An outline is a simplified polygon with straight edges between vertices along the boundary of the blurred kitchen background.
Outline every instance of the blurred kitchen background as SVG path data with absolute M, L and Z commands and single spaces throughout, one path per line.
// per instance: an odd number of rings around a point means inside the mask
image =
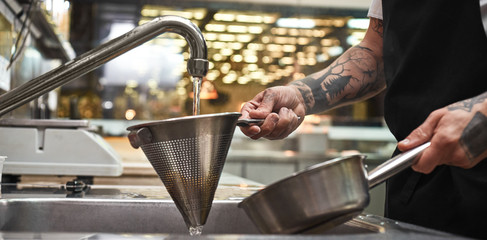
M 285 84 L 322 69 L 330 64 L 339 55 L 362 39 L 368 26 L 367 11 L 370 0 L 178 0 L 98 0 L 30 0 L 1 0 L 0 5 L 0 95 L 58 66 L 95 47 L 159 16 L 166 15 L 178 15 L 189 19 L 200 28 L 207 42 L 210 69 L 202 84 L 201 113 L 239 112 L 242 104 L 266 88 Z M 187 42 L 177 34 L 166 33 L 116 58 L 94 71 L 73 81 L 2 117 L 4 119 L 36 119 L 89 120 L 91 127 L 121 155 L 123 170 L 121 177 L 97 177 L 94 181 L 127 184 L 162 184 L 140 149 L 134 149 L 128 144 L 126 128 L 134 124 L 192 114 L 192 79 L 186 71 L 189 49 Z M 276 141 L 248 139 L 237 128 L 223 172 L 264 184 L 269 184 L 316 163 L 348 154 L 362 153 L 367 155 L 369 169 L 388 159 L 395 147 L 395 140 L 384 125 L 382 99 L 380 95 L 370 100 L 321 114 L 308 116 L 298 130 L 286 139 Z M 372 191 L 372 203 L 368 211 L 382 215 L 384 188 L 380 186 Z M 53 181 L 41 175 L 29 174 L 20 177 L 20 181 Z

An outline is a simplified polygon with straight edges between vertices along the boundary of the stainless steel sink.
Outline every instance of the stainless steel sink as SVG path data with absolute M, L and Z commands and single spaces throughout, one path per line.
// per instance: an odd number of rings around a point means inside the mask
M 63 197 L 17 197 L 0 199 L 0 239 L 7 239 L 147 239 L 153 237 L 157 239 L 173 236 L 177 239 L 193 239 L 189 234 L 181 215 L 172 200 L 154 199 L 120 199 L 98 198 L 69 198 Z M 261 235 L 242 209 L 236 207 L 240 200 L 215 200 L 203 231 L 203 235 L 210 236 L 202 239 L 311 239 L 345 239 L 356 238 L 365 240 L 406 238 L 411 239 L 437 239 L 454 238 L 463 239 L 451 235 L 372 215 L 362 215 L 346 223 L 325 232 L 317 233 L 313 235 Z
M 14 184 L 10 185 L 2 184 L 2 194 L 0 200 L 0 232 L 30 232 L 53 233 L 57 232 L 80 233 L 118 233 L 141 234 L 188 234 L 188 230 L 181 214 L 165 189 L 160 186 L 129 186 L 93 185 L 81 192 L 73 192 L 63 185 L 56 185 Z M 219 186 L 216 192 L 214 201 L 206 223 L 203 229 L 203 234 L 259 234 L 258 230 L 243 210 L 237 206 L 239 202 L 257 190 L 257 187 Z M 331 230 L 331 234 L 352 233 L 374 233 L 368 228 L 344 225 Z
M 97 232 L 112 233 L 130 233 L 134 234 L 147 233 L 187 234 L 188 231 L 182 217 L 176 207 L 173 201 L 169 200 L 137 199 L 107 199 L 73 198 L 14 198 L 10 199 L 0 199 L 0 232 L 41 232 L 45 233 L 62 232 L 68 232 L 79 233 L 84 232 L 93 233 Z M 236 207 L 240 200 L 215 200 L 206 224 L 203 230 L 203 234 L 260 234 L 257 229 L 242 209 Z M 350 234 L 377 233 L 377 231 L 368 227 L 343 224 L 330 231 L 329 234 Z
M 140 239 L 161 238 L 191 239 L 183 219 L 168 193 L 160 186 L 129 186 L 93 185 L 81 192 L 74 192 L 63 185 L 4 184 L 1 189 L 0 208 L 0 239 Z M 442 239 L 459 237 L 374 215 L 363 214 L 346 223 L 325 231 L 320 231 L 320 227 L 301 235 L 261 235 L 243 210 L 236 206 L 245 197 L 256 191 L 260 187 L 240 187 L 232 185 L 222 185 L 217 189 L 210 214 L 203 229 L 203 239 L 318 239 L 345 239 L 356 238 L 365 240 L 406 238 L 411 239 Z
M 0 231 L 29 232 L 99 232 L 122 233 L 187 233 L 188 231 L 182 217 L 174 204 L 171 200 L 146 200 L 137 199 L 131 200 L 119 199 L 69 199 L 47 198 L 28 198 L 24 199 L 0 199 Z M 206 234 L 247 234 L 258 233 L 257 229 L 241 209 L 237 207 L 238 201 L 219 200 L 214 202 L 206 225 L 202 231 Z

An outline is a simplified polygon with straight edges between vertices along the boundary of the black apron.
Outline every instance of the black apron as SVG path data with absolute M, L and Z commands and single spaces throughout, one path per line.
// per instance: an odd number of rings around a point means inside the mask
M 384 36 L 384 56 L 387 91 L 385 99 L 385 118 L 389 128 L 398 140 L 404 139 L 408 134 L 422 123 L 431 112 L 455 102 L 476 96 L 487 91 L 487 39 L 481 22 L 479 0 L 383 0 Z M 390 218 L 461 235 L 480 238 L 487 238 L 487 159 L 470 170 L 447 166 L 439 166 L 430 174 L 426 175 L 407 170 L 390 179 L 387 183 L 386 216 Z

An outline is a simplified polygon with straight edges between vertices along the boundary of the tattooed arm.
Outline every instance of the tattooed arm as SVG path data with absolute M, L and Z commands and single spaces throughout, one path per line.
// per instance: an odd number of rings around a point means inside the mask
M 398 146 L 400 150 L 404 151 L 419 145 L 424 142 L 431 141 L 431 146 L 423 152 L 422 156 L 413 167 L 414 170 L 424 173 L 430 173 L 436 166 L 444 164 L 468 169 L 474 166 L 487 157 L 487 92 L 486 92 L 475 97 L 458 102 L 437 110 L 431 113 L 422 125 L 417 128 L 404 140 L 400 142 Z
M 381 92 L 385 87 L 385 81 L 383 75 L 382 46 L 383 39 L 382 30 L 382 21 L 371 17 L 370 24 L 365 36 L 361 43 L 349 49 L 328 67 L 303 79 L 295 81 L 286 86 L 280 86 L 266 89 L 244 105 L 242 109 L 242 118 L 266 118 L 265 122 L 261 126 L 241 127 L 244 134 L 254 139 L 262 137 L 270 139 L 280 139 L 287 136 L 298 127 L 304 118 L 304 115 L 321 112 L 369 98 Z M 297 116 L 301 117 L 299 122 Z
M 364 41 L 348 50 L 328 67 L 321 71 L 310 75 L 303 79 L 292 82 L 290 85 L 295 86 L 300 92 L 306 107 L 306 114 L 319 113 L 334 108 L 366 99 L 371 97 L 382 91 L 386 86 L 383 74 L 382 47 L 382 21 L 377 19 L 371 18 L 371 25 L 368 30 Z

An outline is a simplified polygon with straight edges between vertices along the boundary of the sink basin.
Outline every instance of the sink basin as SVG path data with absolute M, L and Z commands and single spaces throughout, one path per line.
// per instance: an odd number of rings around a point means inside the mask
M 0 199 L 0 239 L 134 239 L 144 239 L 152 237 L 163 236 L 168 237 L 173 236 L 179 239 L 193 239 L 189 234 L 183 219 L 173 201 L 168 199 L 157 199 L 145 198 L 141 195 L 130 195 L 118 194 L 114 191 L 111 199 L 102 195 L 88 194 L 83 197 L 73 197 L 57 190 L 48 194 L 40 194 L 36 191 L 34 198 L 28 194 L 11 192 L 7 194 L 2 193 L 3 199 Z M 455 236 L 373 215 L 363 214 L 347 222 L 327 231 L 315 232 L 311 235 L 293 235 L 263 236 L 247 216 L 243 209 L 236 207 L 241 200 L 226 200 L 216 199 L 213 203 L 207 222 L 203 229 L 203 235 L 207 235 L 211 239 L 226 239 L 230 238 L 255 239 L 321 239 L 329 237 L 335 239 L 344 239 L 357 238 L 366 240 L 407 238 L 412 239 L 436 239 L 455 238 Z
M 188 231 L 182 217 L 174 204 L 171 200 L 154 200 L 78 199 L 38 198 L 29 198 L 25 199 L 0 199 L 0 231 L 30 232 L 100 232 L 123 233 L 187 233 Z M 237 207 L 238 201 L 224 200 L 214 201 L 206 226 L 202 229 L 205 234 L 247 234 L 258 233 L 257 229 L 245 214 L 245 212 Z
M 14 199 L 0 199 L 0 232 L 68 232 L 79 233 L 83 232 L 128 233 L 138 234 L 145 233 L 187 234 L 188 232 L 183 220 L 173 201 L 169 200 L 129 199 L 94 199 L 72 198 L 14 198 Z M 203 229 L 203 234 L 259 234 L 258 230 L 242 209 L 236 206 L 241 201 L 233 200 L 215 200 L 206 224 Z M 366 228 L 344 224 L 331 230 L 331 234 L 347 234 L 372 233 L 377 232 Z
M 183 218 L 167 192 L 159 186 L 122 186 L 118 187 L 101 185 L 97 186 L 91 186 L 88 190 L 78 193 L 67 191 L 64 185 L 3 185 L 0 201 L 0 235 L 5 232 L 16 233 L 38 232 L 43 233 L 106 233 L 129 234 L 189 234 Z M 203 228 L 203 234 L 224 234 L 259 235 L 259 231 L 243 210 L 236 205 L 256 189 L 227 186 L 220 186 L 216 192 L 212 207 L 206 223 Z M 350 224 L 346 223 L 325 232 L 321 231 L 313 234 L 329 234 L 333 235 L 377 233 L 382 231 L 364 224 Z
M 114 187 L 110 186 L 91 186 L 87 191 L 80 193 L 68 192 L 63 186 L 51 185 L 44 186 L 24 185 L 7 186 L 3 184 L 0 201 L 0 239 L 141 239 L 153 237 L 169 237 L 173 236 L 179 239 L 191 239 L 183 219 L 174 203 L 166 192 L 159 186 L 144 187 L 140 186 L 131 187 L 127 186 Z M 452 235 L 373 215 L 362 214 L 350 221 L 325 231 L 318 227 L 307 234 L 295 235 L 263 236 L 247 216 L 243 209 L 237 207 L 238 203 L 256 189 L 220 186 L 217 190 L 209 216 L 203 230 L 203 235 L 209 235 L 209 239 L 226 239 L 230 238 L 255 239 L 320 239 L 329 237 L 335 239 L 344 239 L 357 238 L 366 240 L 379 238 L 388 239 L 406 238 L 411 239 L 442 239 L 456 237 Z

